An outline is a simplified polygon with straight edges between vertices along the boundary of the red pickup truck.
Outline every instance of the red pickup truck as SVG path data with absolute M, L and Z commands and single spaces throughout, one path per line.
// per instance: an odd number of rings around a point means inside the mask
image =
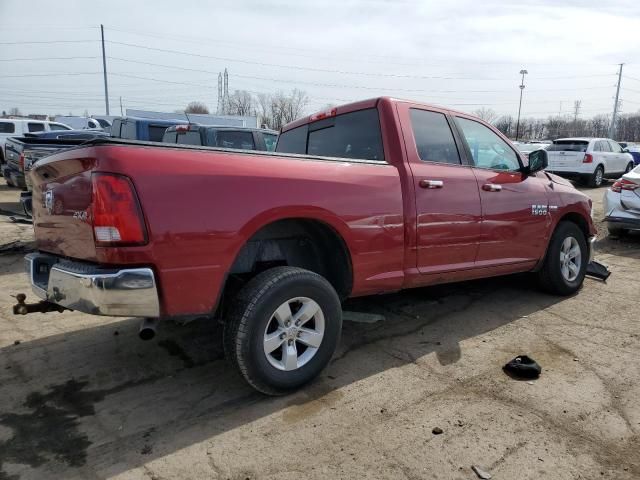
M 487 123 L 464 113 L 392 98 L 379 98 L 346 105 L 290 123 L 282 129 L 275 153 L 103 139 L 43 159 L 32 169 L 34 220 L 37 252 L 25 258 L 33 290 L 44 302 L 16 305 L 17 313 L 65 308 L 100 315 L 144 317 L 141 336 L 152 337 L 157 319 L 223 318 L 225 353 L 252 386 L 268 394 L 283 394 L 312 380 L 329 362 L 341 334 L 341 299 L 434 284 L 523 272 L 536 272 L 547 291 L 565 296 L 576 292 L 582 284 L 595 237 L 590 200 L 565 180 L 545 172 L 546 151 L 531 152 L 527 162 L 504 136 Z

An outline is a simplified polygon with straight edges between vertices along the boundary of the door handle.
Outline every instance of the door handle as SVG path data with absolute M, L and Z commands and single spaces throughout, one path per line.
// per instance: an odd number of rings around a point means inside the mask
M 424 180 L 420 180 L 419 184 L 421 188 L 432 189 L 438 189 L 443 188 L 444 184 L 445 183 L 441 180 L 426 180 L 422 179 Z
M 485 184 L 481 187 L 484 191 L 493 192 L 498 192 L 502 190 L 502 186 L 497 184 L 492 184 L 488 183 L 490 184 Z

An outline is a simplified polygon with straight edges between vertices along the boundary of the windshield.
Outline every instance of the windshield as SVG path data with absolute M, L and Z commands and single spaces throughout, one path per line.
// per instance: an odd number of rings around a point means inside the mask
M 544 148 L 548 146 L 545 144 L 535 143 L 537 144 L 517 144 L 516 146 L 520 152 L 526 153 L 530 153 L 532 151 L 542 149 L 546 149 Z
M 546 149 L 549 151 L 563 151 L 582 152 L 586 152 L 589 142 L 585 140 L 560 140 L 556 141 Z

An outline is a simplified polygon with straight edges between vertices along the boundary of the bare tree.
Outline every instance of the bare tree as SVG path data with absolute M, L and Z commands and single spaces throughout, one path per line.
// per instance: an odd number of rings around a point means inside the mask
M 476 116 L 485 121 L 489 123 L 493 123 L 498 117 L 498 115 L 492 108 L 483 107 L 478 109 L 473 112 Z
M 22 114 L 18 107 L 14 107 L 9 110 L 9 115 L 12 116 L 21 116 Z
M 512 135 L 513 126 L 514 122 L 513 117 L 509 115 L 506 115 L 501 117 L 495 121 L 495 126 L 504 134 L 508 136 Z
M 232 115 L 248 116 L 255 113 L 254 98 L 251 93 L 245 90 L 236 90 L 228 98 L 227 114 Z
M 202 102 L 198 101 L 191 101 L 187 106 L 185 110 L 186 113 L 201 114 L 210 114 L 209 110 L 206 105 Z
M 260 124 L 273 129 L 279 129 L 284 125 L 302 116 L 308 103 L 308 97 L 306 93 L 295 88 L 291 93 L 287 94 L 280 91 L 273 94 L 259 94 L 257 97 L 257 111 Z

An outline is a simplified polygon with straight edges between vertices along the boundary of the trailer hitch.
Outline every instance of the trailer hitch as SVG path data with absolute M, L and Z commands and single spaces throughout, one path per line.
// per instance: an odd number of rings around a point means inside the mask
M 29 304 L 25 303 L 26 299 L 26 295 L 23 292 L 15 296 L 18 303 L 13 306 L 13 313 L 16 315 L 25 315 L 29 313 L 44 313 L 56 311 L 60 313 L 68 309 L 67 308 L 45 300 L 40 301 L 36 303 L 31 303 Z

